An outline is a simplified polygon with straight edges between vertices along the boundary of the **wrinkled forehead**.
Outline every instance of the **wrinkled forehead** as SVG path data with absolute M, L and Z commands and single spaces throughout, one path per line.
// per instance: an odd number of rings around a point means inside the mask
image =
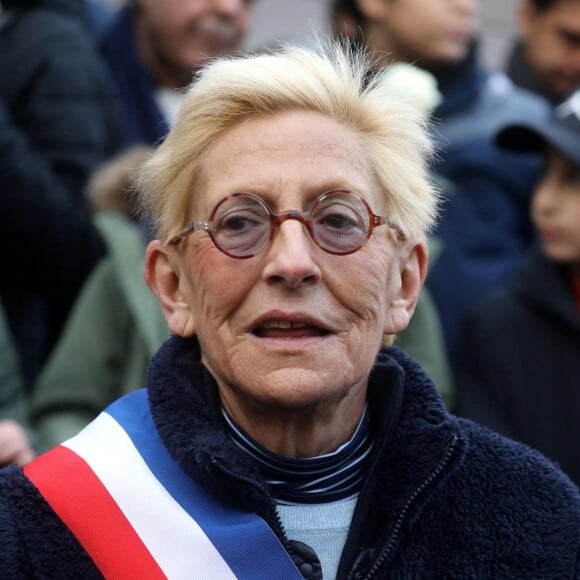
M 253 117 L 231 128 L 212 143 L 199 161 L 192 193 L 194 207 L 207 212 L 226 196 L 238 192 L 252 193 L 261 196 L 276 212 L 291 208 L 304 210 L 323 192 L 336 188 L 353 190 L 374 205 L 380 188 L 366 142 L 352 128 L 318 113 L 295 111 L 268 117 Z

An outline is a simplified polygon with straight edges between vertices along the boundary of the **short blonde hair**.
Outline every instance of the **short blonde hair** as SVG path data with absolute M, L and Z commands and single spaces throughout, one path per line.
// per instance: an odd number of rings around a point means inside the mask
M 438 194 L 429 175 L 429 164 L 432 148 L 425 114 L 398 98 L 392 96 L 381 82 L 383 74 L 373 72 L 368 57 L 362 52 L 337 41 L 313 50 L 288 46 L 268 53 L 217 59 L 207 66 L 189 88 L 174 127 L 150 159 L 142 166 L 138 182 L 142 210 L 152 221 L 159 239 L 165 242 L 189 224 L 194 181 L 207 151 L 221 135 L 247 118 L 264 115 L 271 116 L 291 111 L 305 111 L 316 112 L 352 128 L 361 138 L 367 149 L 378 180 L 386 197 L 390 217 L 400 226 L 407 237 L 424 238 L 434 223 L 438 206 Z

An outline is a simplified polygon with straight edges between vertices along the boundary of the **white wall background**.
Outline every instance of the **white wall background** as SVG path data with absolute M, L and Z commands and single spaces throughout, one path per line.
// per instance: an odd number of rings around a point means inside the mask
M 291 40 L 296 41 L 309 36 L 311 31 L 315 31 L 322 35 L 328 34 L 329 0 L 254 0 L 252 24 L 247 44 L 250 49 L 270 44 L 274 40 Z

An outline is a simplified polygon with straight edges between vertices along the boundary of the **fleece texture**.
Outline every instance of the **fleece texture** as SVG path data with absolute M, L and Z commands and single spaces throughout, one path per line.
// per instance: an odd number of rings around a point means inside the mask
M 394 346 L 379 353 L 369 381 L 369 405 L 372 415 L 372 430 L 375 442 L 366 480 L 356 508 L 336 578 L 408 579 L 412 578 L 449 579 L 482 578 L 561 579 L 579 578 L 580 522 L 580 498 L 578 489 L 556 467 L 537 452 L 447 412 L 434 385 L 420 367 Z M 155 423 L 163 442 L 185 472 L 221 501 L 252 509 L 268 522 L 292 557 L 299 563 L 302 556 L 281 526 L 273 499 L 259 472 L 259 467 L 230 440 L 223 425 L 215 382 L 200 362 L 197 341 L 172 337 L 160 348 L 149 369 L 148 394 Z M 18 469 L 11 466 L 0 473 L 0 576 L 4 578 L 94 578 L 100 576 L 86 554 Z

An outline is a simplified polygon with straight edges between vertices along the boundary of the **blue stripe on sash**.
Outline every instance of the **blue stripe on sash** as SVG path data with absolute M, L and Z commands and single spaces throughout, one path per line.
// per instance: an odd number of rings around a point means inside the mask
M 255 514 L 240 511 L 221 504 L 205 492 L 187 476 L 173 459 L 161 441 L 151 415 L 146 391 L 141 389 L 118 400 L 104 411 L 110 415 L 122 426 L 154 475 L 178 503 L 200 526 L 238 578 L 242 580 L 275 579 L 293 580 L 302 578 L 292 560 L 265 521 Z

